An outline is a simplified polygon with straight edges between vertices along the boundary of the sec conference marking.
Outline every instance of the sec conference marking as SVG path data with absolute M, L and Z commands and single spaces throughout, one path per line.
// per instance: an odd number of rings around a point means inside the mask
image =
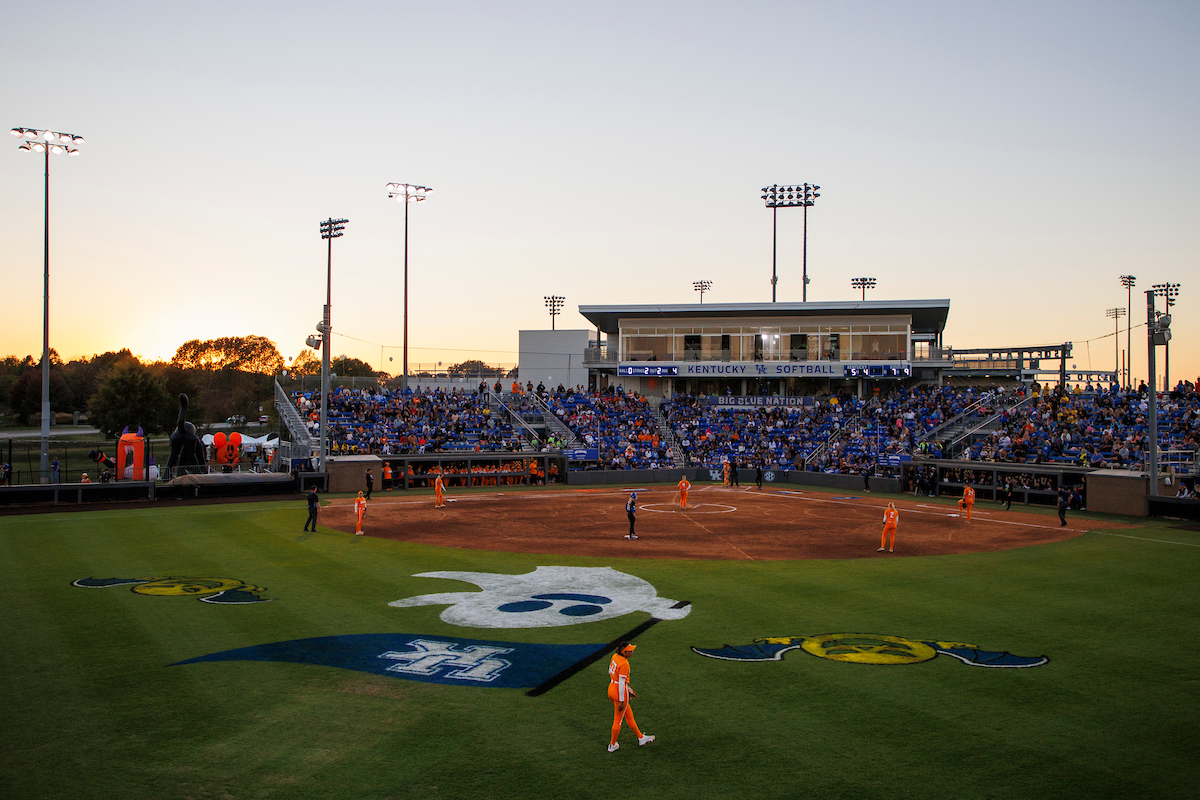
M 131 586 L 131 590 L 137 594 L 153 596 L 187 596 L 196 597 L 204 603 L 238 605 L 271 601 L 258 596 L 265 588 L 249 584 L 237 579 L 205 577 L 172 577 L 160 576 L 135 578 L 87 578 L 74 581 L 71 585 L 82 588 L 105 588 L 117 586 Z
M 810 636 L 755 638 L 750 645 L 726 645 L 721 648 L 690 648 L 697 654 L 720 660 L 757 662 L 783 660 L 784 653 L 798 649 L 820 658 L 848 663 L 876 665 L 898 665 L 922 663 L 933 659 L 940 654 L 949 656 L 969 665 L 993 668 L 1026 668 L 1042 666 L 1050 660 L 1044 656 L 1018 656 L 1005 651 L 986 651 L 973 644 L 945 641 L 914 640 L 890 635 L 847 633 Z

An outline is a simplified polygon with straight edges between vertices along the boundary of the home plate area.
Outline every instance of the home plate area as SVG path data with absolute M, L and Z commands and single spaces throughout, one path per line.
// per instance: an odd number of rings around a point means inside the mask
M 971 522 L 959 517 L 956 505 L 937 506 L 905 499 L 895 500 L 900 516 L 894 554 L 877 554 L 886 500 L 882 497 L 836 495 L 799 489 L 693 486 L 686 510 L 680 509 L 676 487 L 552 488 L 513 492 L 447 494 L 447 508 L 434 509 L 432 496 L 379 491 L 368 505 L 364 535 L 440 546 L 551 554 L 679 559 L 784 559 L 896 557 L 1003 550 L 1073 538 L 1088 530 L 1121 526 L 1089 519 L 1060 527 L 1056 516 L 1004 510 L 990 503 L 977 503 Z M 321 523 L 343 532 L 353 532 L 352 500 L 340 498 L 321 510 Z M 629 527 L 624 504 L 633 490 L 638 493 L 637 540 L 624 539 Z

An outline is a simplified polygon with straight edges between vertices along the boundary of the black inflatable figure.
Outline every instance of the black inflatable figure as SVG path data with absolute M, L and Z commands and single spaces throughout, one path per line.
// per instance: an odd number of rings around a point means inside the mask
M 168 465 L 169 475 L 186 474 L 194 471 L 188 468 L 205 466 L 205 448 L 192 423 L 186 421 L 186 414 L 188 403 L 187 395 L 179 394 L 180 408 L 176 429 L 171 433 L 170 440 L 171 447 Z

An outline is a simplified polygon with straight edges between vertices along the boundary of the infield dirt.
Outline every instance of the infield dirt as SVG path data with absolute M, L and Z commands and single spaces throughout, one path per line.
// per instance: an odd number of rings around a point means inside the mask
M 435 510 L 432 495 L 377 493 L 368 506 L 364 535 L 458 548 L 606 557 L 681 559 L 830 559 L 919 556 L 1004 550 L 1071 539 L 1089 530 L 1123 527 L 1120 523 L 1069 517 L 1064 528 L 1054 514 L 1010 510 L 989 502 L 976 503 L 969 524 L 955 505 L 929 498 L 901 498 L 776 488 L 725 488 L 714 485 L 692 486 L 686 511 L 680 510 L 675 487 L 633 486 L 587 489 L 549 488 L 520 491 L 447 494 L 447 508 Z M 352 499 L 337 499 L 321 510 L 321 524 L 353 533 Z M 883 511 L 890 499 L 900 511 L 895 553 L 878 553 Z M 624 539 L 628 525 L 624 505 L 631 490 L 638 492 L 637 540 Z

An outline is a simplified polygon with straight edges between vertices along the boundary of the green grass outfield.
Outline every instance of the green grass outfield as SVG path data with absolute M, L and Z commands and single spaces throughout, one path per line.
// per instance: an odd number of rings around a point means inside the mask
M 0 797 L 11 798 L 673 798 L 914 797 L 995 798 L 1195 797 L 1200 697 L 1200 534 L 1162 520 L 1040 547 L 981 555 L 795 562 L 642 561 L 494 553 L 406 544 L 333 532 L 303 533 L 304 504 L 261 503 L 1 517 L 2 586 Z M 638 723 L 659 740 L 640 749 L 626 730 L 618 753 L 605 752 L 611 716 L 605 661 L 598 662 L 538 699 L 516 690 L 434 685 L 321 666 L 239 661 L 166 666 L 174 662 L 239 647 L 317 636 L 393 632 L 546 643 L 605 643 L 649 618 L 645 613 L 567 627 L 520 630 L 463 629 L 440 621 L 441 606 L 394 609 L 387 602 L 412 595 L 476 587 L 410 575 L 437 569 L 523 574 L 540 565 L 609 566 L 652 582 L 660 596 L 693 602 L 688 618 L 659 623 L 642 635 L 632 665 Z M 882 666 L 840 663 L 792 650 L 781 662 L 737 663 L 702 658 L 688 648 L 750 643 L 753 638 L 841 632 L 972 642 L 983 648 L 1050 657 L 1050 664 L 1032 669 L 984 669 L 941 656 L 921 664 Z M 264 587 L 269 603 L 220 607 L 188 597 L 143 597 L 124 588 L 80 589 L 75 579 L 156 575 L 231 577 Z

